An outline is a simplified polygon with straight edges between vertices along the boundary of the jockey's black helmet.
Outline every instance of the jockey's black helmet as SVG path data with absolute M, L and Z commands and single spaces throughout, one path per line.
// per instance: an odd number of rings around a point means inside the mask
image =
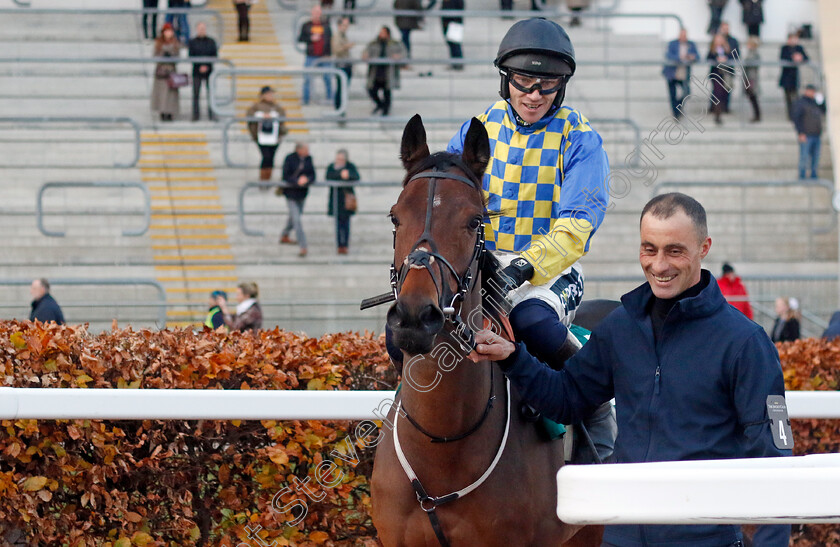
M 516 22 L 508 31 L 500 43 L 494 65 L 499 68 L 501 76 L 500 94 L 505 100 L 509 99 L 509 70 L 520 72 L 535 76 L 564 76 L 566 80 L 573 75 L 576 68 L 574 48 L 566 31 L 558 23 L 540 18 L 533 18 Z M 560 106 L 565 94 L 565 85 L 560 90 L 553 104 Z

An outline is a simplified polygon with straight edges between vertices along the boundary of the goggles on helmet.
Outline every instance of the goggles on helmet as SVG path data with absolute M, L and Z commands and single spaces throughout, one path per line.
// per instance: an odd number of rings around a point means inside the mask
M 538 88 L 540 95 L 548 95 L 557 92 L 568 80 L 571 75 L 553 75 L 549 77 L 542 75 L 537 76 L 507 68 L 503 73 L 508 76 L 509 81 L 515 88 L 524 93 L 529 94 Z

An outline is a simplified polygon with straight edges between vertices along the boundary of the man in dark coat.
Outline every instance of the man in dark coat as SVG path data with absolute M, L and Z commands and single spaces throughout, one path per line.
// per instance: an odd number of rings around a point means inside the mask
M 748 30 L 748 35 L 758 37 L 760 34 L 760 26 L 763 22 L 763 8 L 762 6 L 763 0 L 742 0 L 742 9 L 743 21 Z
M 306 53 L 304 67 L 313 67 L 322 57 L 331 57 L 331 31 L 328 20 L 322 16 L 322 7 L 317 4 L 311 8 L 311 19 L 302 25 L 297 41 L 306 44 Z M 310 103 L 310 94 L 311 76 L 304 75 L 302 94 L 302 101 L 305 106 Z M 325 74 L 323 77 L 326 99 L 332 100 L 331 76 Z
M 47 279 L 42 278 L 32 281 L 30 288 L 30 294 L 32 298 L 31 306 L 30 321 L 38 320 L 45 323 L 53 321 L 60 325 L 65 323 L 62 311 L 55 299 L 49 293 L 50 286 Z
M 799 178 L 803 180 L 810 169 L 810 178 L 814 179 L 818 178 L 818 171 L 821 143 L 821 135 L 823 127 L 822 117 L 825 112 L 825 105 L 823 101 L 818 102 L 816 87 L 812 85 L 807 85 L 803 95 L 794 102 L 791 108 L 791 117 L 798 135 L 800 145 L 799 168 Z
M 788 118 L 791 118 L 792 113 L 791 109 L 793 101 L 796 99 L 799 87 L 799 71 L 798 66 L 787 66 L 782 68 L 779 82 L 779 86 L 784 90 L 785 100 Z M 786 44 L 781 47 L 780 54 L 780 60 L 789 62 L 797 65 L 808 61 L 808 57 L 804 49 L 799 43 L 799 36 L 797 32 L 793 32 L 788 35 Z
M 305 257 L 307 253 L 307 246 L 302 224 L 302 218 L 304 203 L 308 193 L 308 188 L 315 180 L 315 172 L 307 143 L 298 142 L 294 152 L 286 156 L 283 166 L 282 180 L 288 185 L 282 189 L 282 193 L 286 198 L 289 211 L 289 216 L 286 225 L 282 231 L 280 240 L 280 244 L 292 244 L 296 243 L 289 236 L 293 228 L 296 232 L 297 242 L 300 247 L 299 257 Z
M 551 419 L 564 423 L 575 423 L 605 401 L 615 398 L 619 434 L 615 446 L 615 463 L 623 463 L 786 456 L 792 453 L 790 439 L 775 437 L 767 411 L 767 397 L 786 393 L 778 352 L 763 329 L 727 303 L 710 272 L 700 267 L 711 246 L 704 207 L 683 193 L 658 195 L 643 208 L 640 226 L 640 260 L 647 282 L 624 296 L 621 305 L 595 328 L 587 344 L 559 370 L 553 370 L 529 354 L 522 343 L 513 344 L 487 330 L 476 334 L 478 356 L 496 361 L 526 401 Z M 618 547 L 649 545 L 692 547 L 741 545 L 741 527 L 730 525 L 607 525 L 603 544 Z M 752 541 L 763 547 L 788 547 L 790 525 L 759 526 Z
M 192 73 L 193 83 L 193 99 L 192 104 L 193 110 L 192 121 L 198 121 L 200 117 L 199 110 L 199 100 L 202 81 L 207 89 L 208 107 L 208 115 L 210 120 L 214 120 L 215 116 L 209 106 L 209 78 L 213 68 L 213 63 L 194 63 Z M 190 57 L 217 57 L 217 45 L 215 41 L 206 34 L 206 24 L 201 22 L 196 25 L 196 36 L 190 40 L 188 47 Z

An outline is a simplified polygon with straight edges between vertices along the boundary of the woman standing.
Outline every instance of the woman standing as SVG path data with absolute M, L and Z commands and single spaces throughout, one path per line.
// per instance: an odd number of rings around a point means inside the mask
M 251 106 L 246 113 L 246 118 L 260 118 L 260 121 L 248 121 L 248 128 L 252 138 L 259 148 L 262 158 L 260 168 L 259 181 L 270 181 L 274 163 L 275 155 L 283 136 L 287 134 L 285 123 L 278 118 L 285 118 L 286 114 L 283 108 L 275 102 L 274 90 L 268 86 L 261 88 L 259 100 Z
M 748 35 L 751 37 L 758 37 L 760 34 L 760 27 L 763 22 L 763 9 L 762 4 L 763 0 L 742 0 L 742 19 L 748 30 Z
M 750 122 L 754 123 L 761 121 L 760 107 L 758 102 L 759 84 L 759 64 L 761 60 L 758 50 L 759 46 L 759 40 L 757 36 L 750 36 L 747 43 L 747 53 L 745 57 L 745 72 L 749 85 L 745 90 L 753 109 L 753 117 Z
M 169 78 L 176 70 L 175 62 L 158 62 L 155 68 L 155 76 L 151 99 L 151 111 L 159 112 L 161 121 L 172 121 L 179 113 L 179 95 L 178 88 L 169 86 Z M 181 45 L 175 35 L 172 25 L 167 22 L 162 28 L 160 36 L 155 40 L 154 57 L 167 57 L 178 58 Z
M 798 301 L 792 298 L 778 297 L 775 303 L 775 310 L 777 314 L 771 333 L 771 340 L 774 342 L 784 342 L 797 340 L 800 336 L 800 326 L 798 318 Z
M 336 217 L 337 254 L 347 254 L 349 245 L 350 217 L 355 214 L 356 208 L 355 202 L 356 198 L 352 187 L 333 187 L 329 193 L 328 214 Z M 348 160 L 347 150 L 341 149 L 336 152 L 335 161 L 328 166 L 325 180 L 348 182 L 356 181 L 360 179 L 356 166 Z
M 249 41 L 249 31 L 250 27 L 249 12 L 251 6 L 254 0 L 233 0 L 234 6 L 237 12 L 238 18 L 238 26 L 239 36 L 238 41 L 242 42 Z
M 257 300 L 258 296 L 258 287 L 256 283 L 252 282 L 245 282 L 238 285 L 237 292 L 238 303 L 236 307 L 236 314 L 229 313 L 226 300 L 222 296 L 217 297 L 217 302 L 224 316 L 224 321 L 231 331 L 252 331 L 256 333 L 261 327 L 263 318 L 260 306 Z
M 724 84 L 726 75 L 719 66 L 725 64 L 731 53 L 727 39 L 721 34 L 716 34 L 711 43 L 707 59 L 716 63 L 711 66 L 710 73 L 710 77 L 713 87 L 713 95 L 712 104 L 715 117 L 715 122 L 718 126 L 722 124 L 721 116 L 728 91 Z
M 449 49 L 451 59 L 459 59 L 463 58 L 462 45 L 464 32 L 463 27 L 463 17 L 458 16 L 454 17 L 441 17 L 441 21 L 444 38 Z M 464 0 L 443 0 L 441 6 L 441 10 L 463 10 L 465 6 Z M 464 65 L 459 63 L 454 63 L 449 67 L 454 70 L 463 70 Z

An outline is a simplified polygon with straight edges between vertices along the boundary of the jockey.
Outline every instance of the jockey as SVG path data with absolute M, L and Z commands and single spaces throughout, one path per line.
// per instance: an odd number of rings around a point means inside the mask
M 584 279 L 578 260 L 588 252 L 591 241 L 607 210 L 609 165 L 601 137 L 578 110 L 563 104 L 567 84 L 576 69 L 574 49 L 568 35 L 560 25 L 544 19 L 534 18 L 515 23 L 501 41 L 494 64 L 499 70 L 501 81 L 499 100 L 478 117 L 489 134 L 491 158 L 483 179 L 483 188 L 488 200 L 488 216 L 485 220 L 486 248 L 493 251 L 502 264 L 509 280 L 507 297 L 512 307 L 510 322 L 517 340 L 524 342 L 529 352 L 554 368 L 559 368 L 581 345 L 568 328 L 583 295 Z M 586 422 L 602 456 L 611 454 L 615 435 L 613 410 L 606 408 L 601 412 L 606 430 L 599 434 Z M 448 152 L 460 153 L 470 123 L 466 122 L 448 144 Z

